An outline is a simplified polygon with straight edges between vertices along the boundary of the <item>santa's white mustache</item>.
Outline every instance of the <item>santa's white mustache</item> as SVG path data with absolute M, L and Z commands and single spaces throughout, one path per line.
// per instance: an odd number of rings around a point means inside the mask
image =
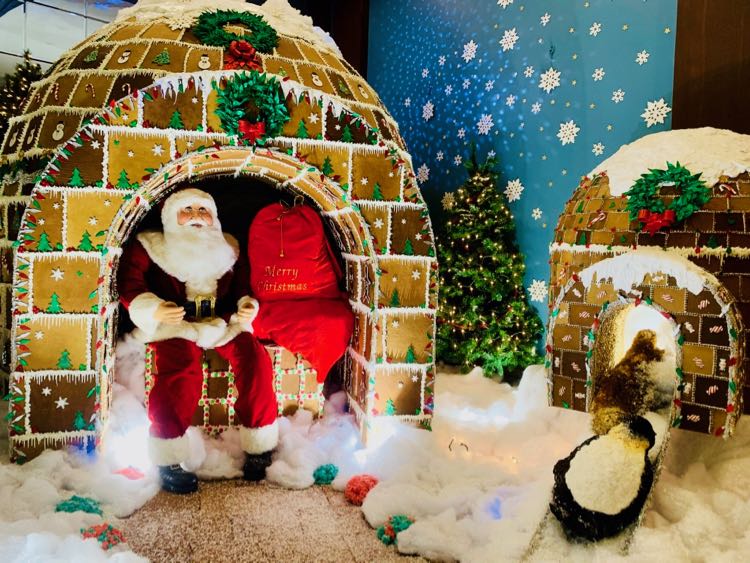
M 185 226 L 203 227 L 208 226 L 207 222 L 201 219 L 192 219 L 186 223 L 185 222 Z

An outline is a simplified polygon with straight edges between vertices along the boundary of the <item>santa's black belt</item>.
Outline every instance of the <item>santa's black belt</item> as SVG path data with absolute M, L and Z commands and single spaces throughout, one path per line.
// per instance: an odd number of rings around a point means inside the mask
M 215 318 L 216 301 L 215 297 L 197 296 L 193 299 L 181 304 L 185 311 L 185 317 L 198 320 Z

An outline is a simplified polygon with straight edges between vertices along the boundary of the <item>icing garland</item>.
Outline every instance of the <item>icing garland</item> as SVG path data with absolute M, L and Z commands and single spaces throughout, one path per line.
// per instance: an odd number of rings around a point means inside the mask
M 275 77 L 255 71 L 238 73 L 222 88 L 215 84 L 218 93 L 218 107 L 215 112 L 220 119 L 222 127 L 228 135 L 238 136 L 243 143 L 250 145 L 254 144 L 263 145 L 265 138 L 278 136 L 286 122 L 291 118 L 279 83 Z
M 661 228 L 670 226 L 675 222 L 683 221 L 704 206 L 711 199 L 711 191 L 706 185 L 705 181 L 700 179 L 701 173 L 693 174 L 678 162 L 675 164 L 667 163 L 667 169 L 650 169 L 648 173 L 642 175 L 625 194 L 628 198 L 627 208 L 630 213 L 630 219 L 639 221 L 644 224 L 643 229 L 647 231 L 652 235 Z M 663 186 L 674 186 L 679 193 L 672 201 L 667 209 L 657 191 Z
M 245 12 L 219 10 L 212 12 L 205 12 L 200 15 L 196 24 L 192 29 L 196 37 L 205 45 L 228 48 L 232 42 L 244 40 L 249 41 L 256 50 L 262 53 L 271 53 L 278 43 L 278 36 L 276 32 L 261 16 Z M 227 24 L 237 24 L 247 28 L 247 32 L 242 34 L 232 32 L 224 29 Z

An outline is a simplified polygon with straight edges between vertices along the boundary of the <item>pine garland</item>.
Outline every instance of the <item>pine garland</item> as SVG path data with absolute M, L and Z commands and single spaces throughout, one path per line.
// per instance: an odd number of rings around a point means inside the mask
M 667 163 L 667 169 L 650 169 L 648 173 L 642 175 L 625 194 L 628 198 L 627 208 L 630 213 L 630 220 L 637 220 L 639 211 L 646 210 L 656 213 L 661 213 L 668 209 L 674 210 L 676 221 L 681 221 L 689 217 L 704 206 L 711 199 L 711 191 L 707 186 L 704 180 L 700 179 L 701 173 L 693 174 L 678 162 L 675 164 Z M 667 209 L 658 193 L 659 188 L 666 185 L 674 185 L 680 195 L 673 200 Z
M 208 45 L 228 48 L 232 41 L 243 40 L 247 41 L 258 51 L 262 53 L 272 53 L 274 48 L 278 45 L 278 34 L 261 16 L 245 12 L 240 12 L 232 10 L 202 12 L 192 30 L 195 35 L 203 44 Z M 227 31 L 223 28 L 229 24 L 237 24 L 248 28 L 248 33 L 241 35 Z
M 265 122 L 265 134 L 255 142 L 262 145 L 264 137 L 273 137 L 278 136 L 286 122 L 291 118 L 284 99 L 283 93 L 277 80 L 273 75 L 263 74 L 256 71 L 236 73 L 222 88 L 215 84 L 218 94 L 218 107 L 215 112 L 221 121 L 222 128 L 230 135 L 239 135 L 238 121 L 246 119 L 258 123 Z

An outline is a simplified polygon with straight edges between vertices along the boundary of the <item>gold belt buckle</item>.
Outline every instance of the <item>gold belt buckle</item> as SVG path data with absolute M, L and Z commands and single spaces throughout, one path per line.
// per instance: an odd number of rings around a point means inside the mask
M 197 295 L 193 300 L 195 304 L 196 308 L 196 320 L 211 319 L 215 318 L 215 308 L 216 298 L 213 296 L 209 296 Z M 208 316 L 202 316 L 202 304 L 208 301 L 210 310 Z

